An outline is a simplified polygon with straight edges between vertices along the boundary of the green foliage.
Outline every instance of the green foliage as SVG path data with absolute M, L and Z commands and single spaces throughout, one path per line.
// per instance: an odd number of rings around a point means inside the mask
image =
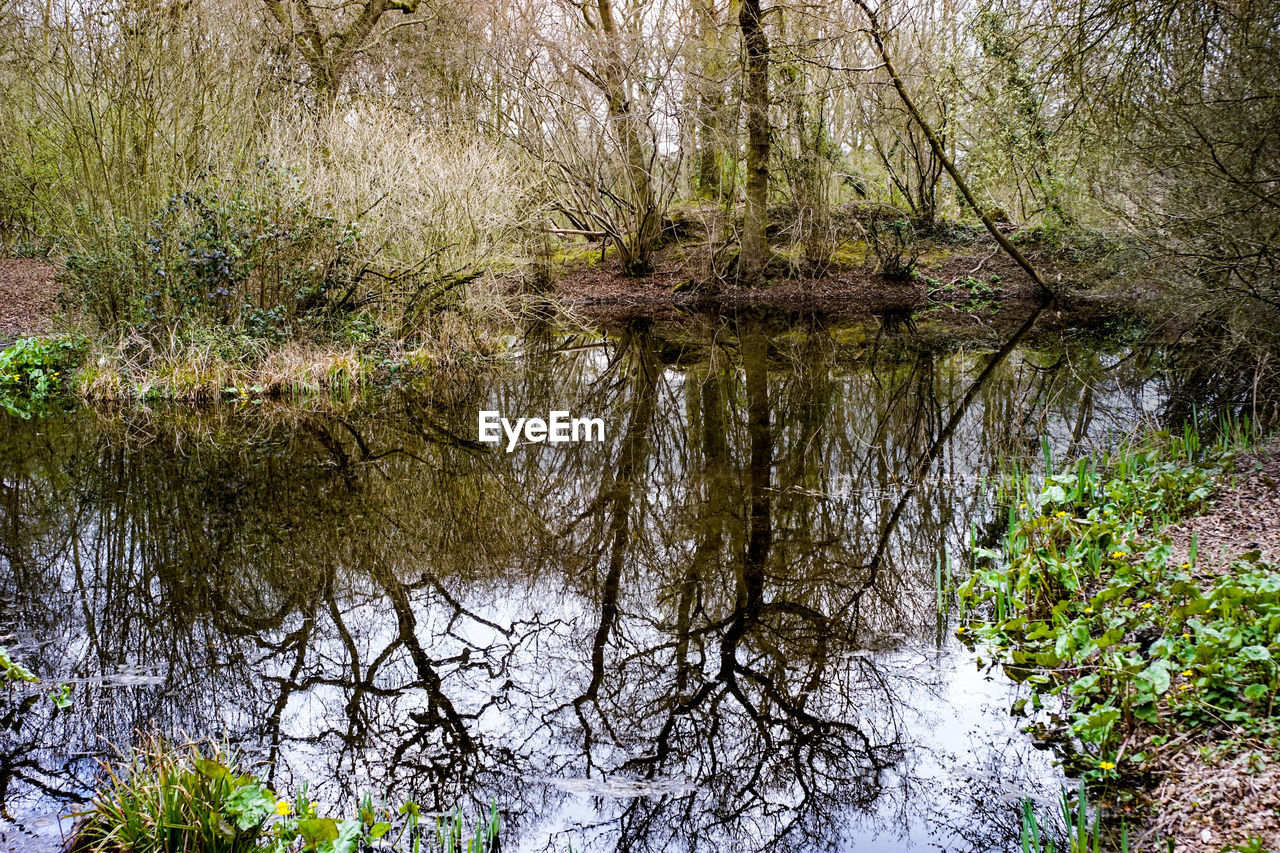
M 321 814 L 305 783 L 292 802 L 275 794 L 261 779 L 238 768 L 235 757 L 219 744 L 176 746 L 155 738 L 131 754 L 121 765 L 108 769 L 107 784 L 95 797 L 73 849 L 86 853 L 356 853 L 376 843 L 380 849 L 418 853 L 486 853 L 497 850 L 500 825 L 496 804 L 479 820 L 474 831 L 464 832 L 464 821 L 460 810 L 437 816 L 433 826 L 426 821 L 418 804 L 408 801 L 396 809 L 376 804 L 368 794 L 362 798 L 355 819 L 339 819 Z
M 192 851 L 227 853 L 253 853 L 259 849 L 260 827 L 276 801 L 272 796 L 265 812 L 262 805 L 269 796 L 254 777 L 239 773 L 226 750 L 216 745 L 204 748 L 194 744 L 175 748 L 157 739 L 133 752 L 125 764 L 108 770 L 108 785 L 96 795 L 75 847 L 82 851 L 130 851 L 134 853 L 174 853 Z
M 18 147 L 0 143 L 0 244 L 12 248 L 48 242 L 41 221 L 41 203 L 44 190 L 57 182 L 57 163 L 47 150 L 37 149 L 29 153 L 20 151 Z
M 990 309 L 999 311 L 999 302 L 994 300 L 1000 283 L 999 275 L 992 275 L 988 280 L 983 281 L 971 276 L 962 281 L 958 279 L 945 283 L 933 277 L 923 276 L 922 279 L 928 289 L 928 295 L 932 301 L 954 308 L 958 307 L 969 312 L 977 312 Z
M 1205 450 L 1193 429 L 1181 436 L 1157 435 L 1147 444 L 1110 457 L 1081 459 L 1071 471 L 1047 476 L 1037 497 L 1012 509 L 1002 548 L 976 551 L 987 567 L 977 569 L 961 592 L 967 606 L 986 605 L 991 618 L 971 625 L 971 633 L 996 645 L 1012 673 L 1039 691 L 1063 697 L 1075 736 L 1095 747 L 1101 758 L 1091 772 L 1094 777 L 1115 776 L 1114 754 L 1121 739 L 1140 721 L 1182 728 L 1225 721 L 1256 728 L 1273 726 L 1278 711 L 1273 698 L 1280 684 L 1280 571 L 1261 562 L 1256 551 L 1244 555 L 1225 574 L 1207 582 L 1193 573 L 1194 556 L 1179 565 L 1170 564 L 1171 546 L 1151 531 L 1203 508 L 1231 457 L 1227 441 Z M 1126 757 L 1139 765 L 1144 757 L 1138 753 Z
M 50 693 L 48 697 L 58 711 L 65 711 L 69 710 L 73 707 L 74 703 L 72 696 L 72 685 L 67 683 L 60 683 L 55 691 Z
M 105 329 L 132 326 L 151 331 L 154 338 L 176 327 L 181 331 L 217 326 L 241 329 L 255 338 L 283 339 L 314 328 L 356 303 L 356 290 L 367 269 L 359 257 L 360 234 L 355 227 L 340 227 L 334 219 L 315 213 L 297 184 L 261 163 L 256 172 L 227 181 L 209 176 L 192 189 L 172 196 L 145 227 L 126 222 L 68 258 L 65 280 L 82 298 L 87 311 Z
M 21 682 L 38 682 L 38 677 L 22 664 L 12 659 L 8 650 L 4 646 L 0 646 L 0 680 L 6 683 Z
M 26 418 L 45 409 L 51 399 L 64 385 L 63 373 L 83 355 L 83 344 L 78 339 L 29 337 L 20 339 L 9 347 L 0 351 L 0 408 L 17 417 Z

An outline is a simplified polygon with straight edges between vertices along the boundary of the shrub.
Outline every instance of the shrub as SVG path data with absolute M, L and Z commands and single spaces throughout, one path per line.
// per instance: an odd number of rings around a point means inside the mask
M 877 270 L 887 280 L 910 280 L 914 275 L 920 251 L 917 245 L 915 228 L 907 218 L 885 219 L 873 217 L 867 222 L 866 235 L 868 245 L 878 261 Z
M 134 325 L 156 337 L 174 327 L 184 330 L 213 326 L 244 328 L 259 337 L 288 337 L 319 328 L 338 313 L 357 305 L 359 284 L 369 270 L 359 257 L 359 230 L 313 212 L 294 181 L 261 163 L 254 172 L 229 181 L 208 176 L 192 189 L 174 195 L 143 230 L 127 222 L 69 257 L 63 283 L 80 295 L 89 314 L 105 329 Z

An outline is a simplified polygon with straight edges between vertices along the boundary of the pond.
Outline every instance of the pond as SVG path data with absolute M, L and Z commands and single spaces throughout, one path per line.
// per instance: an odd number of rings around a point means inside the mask
M 434 809 L 500 807 L 506 850 L 1017 850 L 1020 800 L 1029 796 L 1049 810 L 1067 779 L 1008 709 L 1019 688 L 957 639 L 953 589 L 964 576 L 970 539 L 989 540 L 1002 527 L 992 482 L 1016 463 L 1033 471 L 1046 444 L 1061 457 L 1157 418 L 1168 393 L 1157 356 L 1053 336 L 1000 352 L 928 351 L 873 327 L 829 327 L 817 321 L 780 329 L 746 318 L 631 325 L 600 334 L 529 329 L 504 365 L 413 385 L 346 412 L 232 402 L 203 413 L 166 409 L 80 410 L 29 421 L 5 420 L 0 431 L 0 628 L 13 655 L 47 680 L 74 684 L 71 711 L 13 688 L 4 699 L 0 759 L 3 841 L 14 851 L 58 847 L 60 818 L 89 795 L 102 758 L 147 731 L 227 738 L 282 791 L 308 780 L 321 802 L 343 806 L 362 790 Z M 500 447 L 476 443 L 479 410 L 525 417 L 560 410 L 604 419 L 606 441 Z

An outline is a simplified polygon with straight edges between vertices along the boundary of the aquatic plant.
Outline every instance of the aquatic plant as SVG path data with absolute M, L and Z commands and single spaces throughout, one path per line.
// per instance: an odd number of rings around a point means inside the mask
M 177 853 L 181 851 L 204 851 L 222 853 L 252 853 L 261 849 L 264 823 L 275 808 L 276 797 L 251 775 L 236 772 L 234 757 L 216 743 L 172 745 L 159 738 L 149 738 L 116 765 L 105 764 L 105 784 L 95 796 L 79 832 L 73 849 L 77 851 L 152 853 Z
M 1086 792 L 1082 789 L 1078 792 L 1074 809 L 1068 792 L 1063 788 L 1058 804 L 1065 831 L 1064 836 L 1058 837 L 1038 815 L 1030 798 L 1023 798 L 1021 805 L 1022 815 L 1020 840 L 1022 853 L 1097 853 L 1102 850 L 1115 850 L 1121 853 L 1129 853 L 1128 827 L 1122 821 L 1115 843 L 1102 847 L 1107 832 L 1101 821 L 1101 815 L 1095 811 L 1091 824 L 1089 820 L 1089 809 Z
M 12 658 L 7 648 L 0 646 L 0 680 L 7 683 L 18 682 L 37 682 L 38 678 L 26 667 Z

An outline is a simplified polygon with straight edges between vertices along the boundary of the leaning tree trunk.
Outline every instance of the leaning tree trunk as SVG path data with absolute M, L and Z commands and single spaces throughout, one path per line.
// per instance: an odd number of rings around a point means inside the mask
M 746 210 L 739 262 L 739 281 L 750 286 L 762 283 L 768 258 L 768 246 L 766 234 L 766 210 L 769 175 L 768 164 L 770 151 L 769 96 L 768 78 L 769 66 L 769 44 L 763 26 L 760 0 L 743 0 L 739 15 L 739 22 L 745 57 L 744 101 L 747 127 L 746 168 Z
M 870 35 L 892 84 L 909 115 L 921 129 L 936 157 L 950 176 L 964 199 L 979 217 L 986 229 L 1003 251 L 1022 268 L 1035 283 L 1042 296 L 1054 296 L 1053 292 L 1037 270 L 1009 239 L 1002 234 L 990 216 L 977 200 L 973 192 L 946 152 L 941 140 L 932 126 L 923 116 L 910 96 L 902 79 L 898 73 L 888 51 L 878 17 L 866 0 L 854 0 L 868 18 Z

